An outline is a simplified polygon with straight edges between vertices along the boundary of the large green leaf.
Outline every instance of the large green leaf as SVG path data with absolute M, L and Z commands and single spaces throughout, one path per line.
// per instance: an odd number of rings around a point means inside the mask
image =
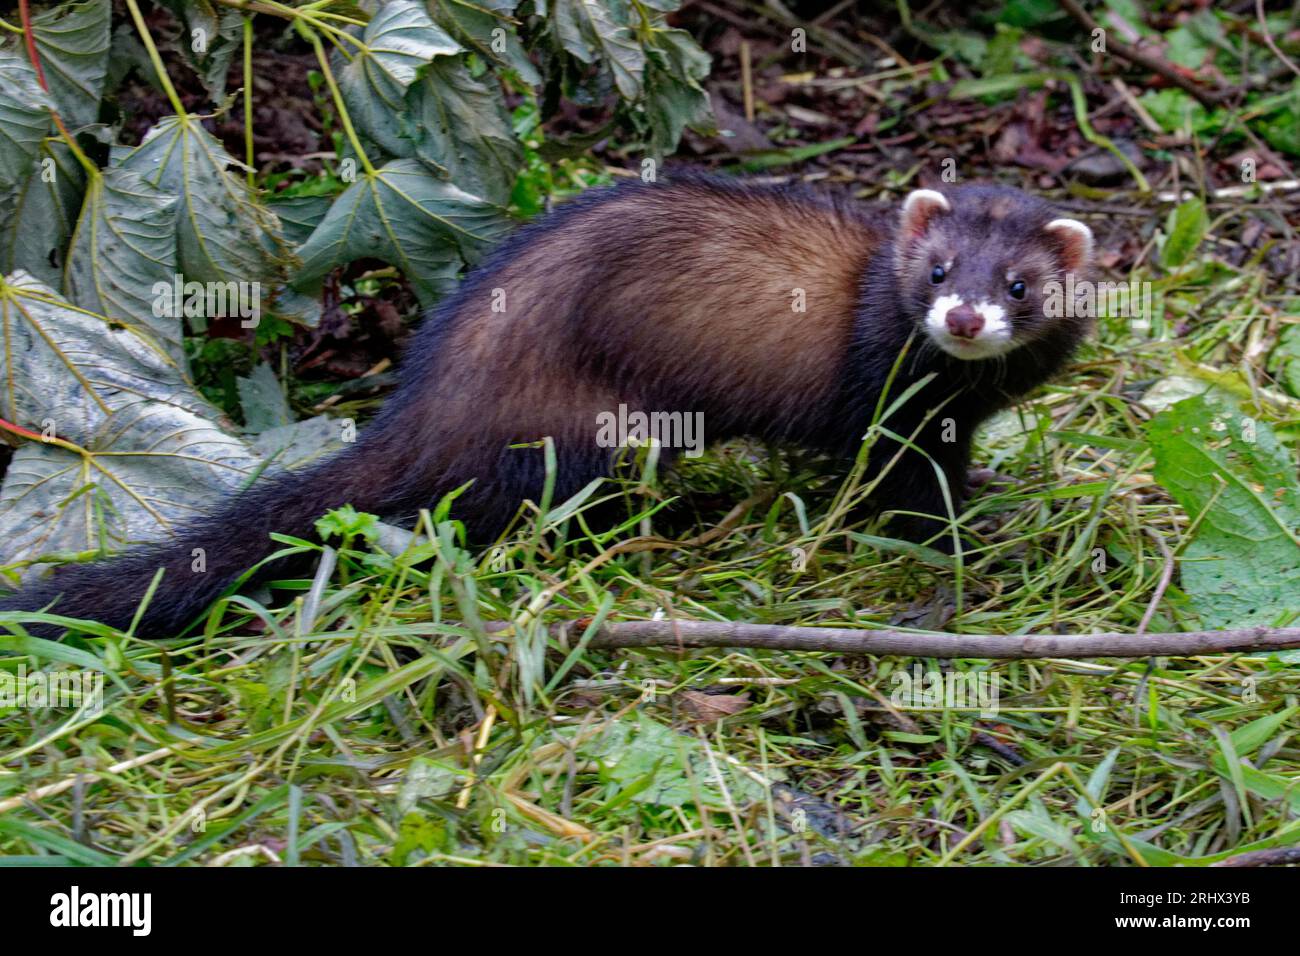
M 520 0 L 433 0 L 428 6 L 436 22 L 465 47 L 504 68 L 516 71 L 524 82 L 532 86 L 541 85 L 542 78 L 528 56 L 516 32 L 516 20 L 511 16 Z
M 407 91 L 434 58 L 461 52 L 461 46 L 432 20 L 424 6 L 414 0 L 393 0 L 378 11 L 363 30 L 361 49 L 352 52 L 352 59 L 339 72 L 339 85 L 353 122 L 368 137 L 394 155 L 408 155 L 409 149 L 402 148 L 398 115 L 402 112 Z
M 64 273 L 64 293 L 78 306 L 124 323 L 144 322 L 178 360 L 182 355 L 182 324 L 177 316 L 156 314 L 158 300 L 154 287 L 161 283 L 170 289 L 176 272 L 175 211 L 176 197 L 159 189 L 131 170 L 114 167 L 91 177 L 70 246 Z
M 1180 401 L 1155 417 L 1149 427 L 1149 436 L 1156 460 L 1155 477 L 1193 519 L 1201 519 L 1181 561 L 1181 587 L 1207 626 L 1218 628 L 1272 623 L 1297 609 L 1300 588 L 1300 486 L 1296 479 L 1296 461 L 1267 424 L 1249 419 L 1226 398 L 1210 394 Z
M 0 281 L 0 417 L 38 432 L 52 424 L 55 436 L 77 443 L 89 441 L 112 413 L 143 398 L 174 403 L 198 415 L 216 414 L 192 388 L 179 365 L 146 325 L 130 320 L 115 322 L 73 306 L 48 286 L 19 271 Z
M 268 200 L 268 205 L 278 218 L 287 241 L 299 246 L 306 241 L 328 212 L 332 202 L 332 197 L 328 195 L 308 195 L 281 197 L 272 195 Z
M 524 155 L 513 131 L 501 92 L 490 73 L 482 80 L 473 77 L 461 58 L 439 57 L 429 66 L 427 74 L 409 90 L 403 122 L 411 151 L 399 155 L 414 155 L 441 170 L 461 189 L 502 206 L 507 204 Z
M 48 139 L 42 144 L 36 165 L 23 183 L 0 200 L 0 275 L 23 269 L 50 286 L 61 286 L 66 249 L 82 207 L 85 185 L 85 172 L 66 145 L 58 140 Z
M 294 283 L 302 288 L 318 282 L 331 268 L 364 257 L 376 257 L 400 269 L 426 305 L 452 286 L 462 265 L 475 263 L 484 247 L 500 239 L 511 225 L 501 209 L 436 177 L 416 160 L 400 159 L 359 177 L 336 201 L 300 252 L 304 264 Z
M 33 69 L 24 59 L 6 51 L 0 50 L 0 193 L 16 188 L 30 176 L 43 140 L 51 127 L 50 100 L 40 87 Z
M 708 75 L 711 63 L 710 57 L 696 45 L 692 37 L 683 30 L 664 29 L 653 32 L 649 51 L 650 55 L 645 77 L 646 98 L 645 109 L 651 128 L 650 146 L 660 157 L 675 150 L 685 126 L 704 124 L 712 115 L 707 93 L 701 84 Z
M 111 549 L 163 537 L 177 525 L 208 509 L 217 496 L 243 486 L 257 474 L 300 465 L 340 445 L 338 424 L 320 418 L 271 429 L 259 436 L 257 449 L 230 433 L 230 423 L 197 392 L 147 327 L 117 322 L 80 310 L 26 274 L 18 273 L 0 283 L 0 415 L 59 442 L 30 441 L 17 450 L 0 485 L 0 564 L 29 561 L 51 553 Z
M 647 56 L 630 29 L 618 13 L 626 8 L 601 0 L 555 0 L 553 15 L 558 39 L 565 50 L 584 63 L 591 64 L 601 59 L 611 69 L 618 91 L 625 99 L 634 99 L 641 91 Z
M 38 54 L 50 92 L 66 125 L 73 130 L 96 123 L 108 66 L 110 43 L 111 0 L 84 0 L 74 3 L 64 3 L 32 17 L 32 25 Z
M 120 161 L 123 168 L 136 171 L 155 186 L 179 196 L 176 212 L 178 263 L 186 281 L 221 283 L 258 283 L 260 296 L 264 301 L 284 283 L 296 260 L 286 244 L 278 217 L 254 195 L 243 177 L 235 174 L 228 167 L 238 165 L 217 139 L 205 130 L 196 116 L 188 115 L 167 117 L 149 132 L 142 144 Z M 307 303 L 291 302 L 283 295 L 278 309 L 287 317 L 310 323 L 314 320 Z
M 215 423 L 171 403 L 141 400 L 115 411 L 77 451 L 32 441 L 17 450 L 0 487 L 0 564 L 29 560 L 51 553 L 117 549 L 132 543 L 158 539 L 209 507 L 216 493 L 238 489 L 254 475 L 261 461 L 244 442 L 221 430 Z

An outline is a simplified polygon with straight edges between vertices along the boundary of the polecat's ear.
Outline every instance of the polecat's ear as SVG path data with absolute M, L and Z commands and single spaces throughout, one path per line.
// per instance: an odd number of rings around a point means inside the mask
M 1083 223 L 1073 219 L 1061 218 L 1048 222 L 1044 229 L 1054 240 L 1066 272 L 1081 272 L 1092 262 L 1094 241 L 1091 229 Z
M 924 234 L 935 216 L 949 212 L 951 208 L 947 198 L 942 194 L 932 189 L 917 189 L 908 194 L 904 201 L 900 219 L 900 236 L 906 239 L 914 239 Z

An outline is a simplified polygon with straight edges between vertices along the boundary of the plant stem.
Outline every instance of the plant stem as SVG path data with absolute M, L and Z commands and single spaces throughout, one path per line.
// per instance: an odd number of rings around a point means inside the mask
M 165 68 L 158 50 L 139 10 L 137 0 L 125 0 L 126 4 L 147 51 L 156 74 L 177 116 L 185 116 L 187 113 Z
M 28 0 L 19 0 L 19 11 L 29 59 L 36 74 L 39 85 L 48 94 L 50 90 L 44 74 L 42 63 L 36 46 L 34 32 L 32 25 Z M 50 111 L 51 117 L 61 136 L 75 157 L 90 176 L 96 176 L 100 174 L 97 165 L 86 156 L 68 129 L 51 100 Z
M 43 444 L 54 445 L 83 456 L 90 456 L 90 452 L 80 446 L 56 437 L 47 437 L 12 423 L 0 417 L 0 428 L 19 436 Z
M 39 83 L 44 91 L 49 92 L 49 88 L 44 73 L 42 64 L 36 47 L 34 31 L 32 25 L 28 0 L 19 0 L 19 10 L 28 56 L 36 74 Z
M 328 85 L 342 124 L 352 146 L 368 175 L 374 176 L 376 171 L 362 147 L 335 79 L 319 36 L 315 30 L 300 21 L 294 21 L 299 31 L 313 46 L 324 77 Z
M 365 22 L 339 14 L 329 13 L 317 9 L 315 4 L 297 8 L 284 5 L 273 0 L 215 0 L 218 4 L 247 13 L 262 13 L 290 20 L 297 24 L 301 23 L 329 33 L 333 37 L 344 37 L 358 46 L 364 46 L 357 39 L 338 27 L 326 22 L 323 18 L 334 19 L 350 25 L 365 26 Z
M 244 110 L 245 162 L 247 167 L 246 176 L 248 186 L 251 191 L 255 188 L 254 153 L 252 106 L 252 61 L 253 15 L 245 15 L 243 27 L 243 64 Z

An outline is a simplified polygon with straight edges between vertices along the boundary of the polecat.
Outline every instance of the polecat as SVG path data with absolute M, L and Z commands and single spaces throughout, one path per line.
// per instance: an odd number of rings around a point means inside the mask
M 644 412 L 702 413 L 709 442 L 745 435 L 796 443 L 847 457 L 855 455 L 893 369 L 890 401 L 931 372 L 936 374 L 885 424 L 925 452 L 905 451 L 877 488 L 880 507 L 937 515 L 947 513 L 932 461 L 941 468 L 954 497 L 960 497 L 975 426 L 1060 370 L 1087 329 L 1085 321 L 1044 315 L 1044 286 L 1090 266 L 1093 236 L 1085 224 L 1058 217 L 1047 203 L 1011 188 L 990 185 L 915 191 L 892 213 L 803 189 L 688 176 L 666 184 L 629 184 L 590 192 L 521 230 L 485 260 L 425 321 L 404 358 L 401 385 L 351 448 L 308 470 L 264 481 L 162 544 L 134 549 L 106 562 L 68 567 L 0 602 L 0 610 L 43 609 L 126 628 L 159 566 L 165 575 L 137 630 L 143 636 L 172 636 L 182 631 L 246 570 L 273 550 L 272 531 L 310 537 L 317 517 L 344 504 L 394 520 L 409 516 L 470 481 L 451 511 L 482 539 L 494 535 L 525 498 L 540 499 L 546 470 L 538 439 L 552 437 L 559 465 L 552 500 L 560 501 L 609 471 L 621 450 L 598 440 L 598 421 L 621 406 Z M 900 525 L 902 534 L 925 539 L 940 526 L 915 519 Z M 206 571 L 191 570 L 193 548 L 206 551 Z M 879 446 L 872 460 L 888 461 L 899 449 Z M 287 570 L 267 566 L 262 578 Z

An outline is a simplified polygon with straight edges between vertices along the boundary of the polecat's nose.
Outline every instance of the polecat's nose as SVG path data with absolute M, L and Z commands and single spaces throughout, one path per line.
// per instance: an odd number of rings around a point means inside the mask
M 984 327 L 984 320 L 981 314 L 968 304 L 963 303 L 949 310 L 945 316 L 945 323 L 948 331 L 955 337 L 967 339 L 974 339 Z

